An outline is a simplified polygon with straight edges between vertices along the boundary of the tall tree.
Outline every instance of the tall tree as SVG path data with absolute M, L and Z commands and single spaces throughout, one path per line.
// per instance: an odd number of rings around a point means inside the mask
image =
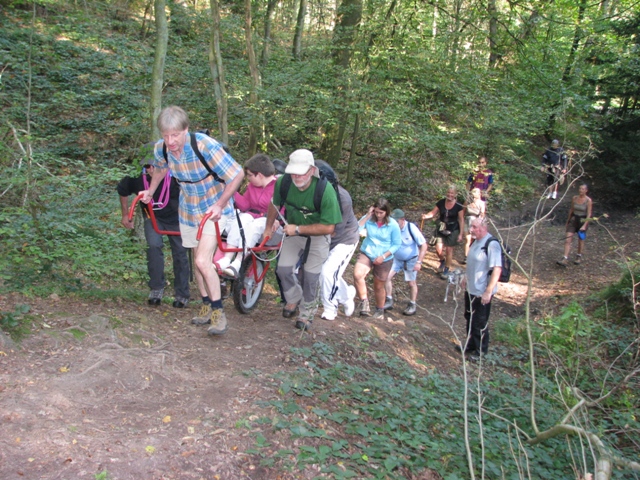
M 489 65 L 491 68 L 495 67 L 500 57 L 498 50 L 497 43 L 497 39 L 498 31 L 497 33 L 498 18 L 497 11 L 496 0 L 488 0 L 489 28 L 489 50 L 490 48 Z
M 165 61 L 166 57 L 168 41 L 168 27 L 165 9 L 166 5 L 164 0 L 155 0 L 155 20 L 157 33 L 154 63 L 152 71 L 152 75 L 150 101 L 150 111 L 151 115 L 150 122 L 150 128 L 151 140 L 159 139 L 160 135 L 156 122 L 162 107 L 162 93 Z
M 251 117 L 249 125 L 249 131 L 248 154 L 249 158 L 257 152 L 257 140 L 260 123 L 258 119 L 257 106 L 258 101 L 257 92 L 260 86 L 261 81 L 254 49 L 252 42 L 252 23 L 251 0 L 245 0 L 245 40 L 251 79 L 251 87 L 249 99 L 249 108 L 251 111 Z
M 304 29 L 307 7 L 307 0 L 300 0 L 298 14 L 295 29 L 292 52 L 293 58 L 297 60 L 301 59 L 302 45 L 302 37 Z
M 219 138 L 226 144 L 228 144 L 228 109 L 224 71 L 220 46 L 220 9 L 218 0 L 210 0 L 212 22 L 209 55 L 210 68 L 214 82 L 214 93 L 216 97 L 218 125 L 220 134 Z
M 263 68 L 267 65 L 269 59 L 271 42 L 271 31 L 273 16 L 275 9 L 278 0 L 268 0 L 267 9 L 265 16 L 264 30 L 263 39 L 263 46 L 261 55 L 260 64 Z
M 343 71 L 345 80 L 349 75 L 354 46 L 362 16 L 363 5 L 361 0 L 343 0 L 338 9 L 338 16 L 333 38 L 332 51 L 333 60 L 338 69 Z M 345 92 L 345 88 L 349 88 L 346 81 L 344 85 L 337 85 L 337 95 L 339 99 L 336 103 L 341 107 L 339 111 L 337 120 L 325 126 L 325 134 L 322 145 L 321 150 L 328 163 L 335 167 L 340 159 L 347 123 L 349 118 Z

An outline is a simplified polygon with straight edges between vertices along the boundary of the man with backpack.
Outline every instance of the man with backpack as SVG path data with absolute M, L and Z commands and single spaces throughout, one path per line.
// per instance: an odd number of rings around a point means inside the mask
M 164 231 L 179 231 L 178 212 L 179 187 L 175 179 L 167 172 L 165 178 L 161 181 L 153 199 L 153 204 L 147 205 L 140 203 L 141 211 L 144 216 L 144 232 L 147 245 L 147 263 L 150 293 L 147 303 L 152 306 L 160 306 L 163 297 L 165 284 L 163 247 L 163 236 L 154 230 L 148 211 L 152 207 L 159 230 Z M 186 250 L 183 246 L 180 235 L 168 235 L 170 245 L 172 253 L 174 278 L 174 308 L 184 308 L 188 303 L 190 295 L 189 286 L 189 263 Z M 126 176 L 117 184 L 117 191 L 120 197 L 122 216 L 121 223 L 126 229 L 134 229 L 134 221 L 129 219 L 129 205 L 128 196 L 135 195 L 148 188 L 154 168 L 150 163 L 154 160 L 147 155 L 142 161 L 143 165 L 142 174 L 135 177 Z M 153 148 L 150 143 L 149 151 Z
M 215 222 L 219 223 L 220 231 L 224 230 L 226 221 L 233 216 L 232 196 L 238 189 L 244 176 L 243 169 L 224 149 L 222 144 L 202 133 L 189 133 L 189 118 L 181 107 L 171 106 L 162 110 L 156 122 L 163 138 L 155 144 L 154 171 L 150 185 L 143 198 L 143 203 L 149 203 L 168 169 L 181 187 L 179 210 L 180 230 L 184 247 L 194 249 L 196 279 L 203 301 L 203 306 L 198 316 L 192 319 L 192 323 L 199 325 L 210 324 L 208 335 L 222 335 L 228 328 L 226 316 L 222 308 L 220 281 L 212 259 L 217 246 Z M 203 227 L 201 239 L 196 240 L 200 222 L 207 213 L 213 214 Z
M 465 343 L 461 346 L 455 346 L 458 350 L 468 354 L 472 360 L 478 360 L 480 356 L 487 354 L 489 343 L 489 334 L 488 325 L 492 299 L 497 291 L 497 285 L 500 279 L 502 270 L 502 248 L 500 242 L 487 232 L 486 216 L 473 221 L 470 227 L 471 236 L 475 240 L 471 245 L 467 259 L 466 275 L 462 278 L 462 288 L 466 287 L 465 296 L 465 311 L 464 315 L 467 322 L 467 337 Z
M 270 236 L 280 207 L 285 206 L 284 238 L 276 272 L 282 284 L 282 288 L 286 302 L 283 312 L 284 318 L 291 318 L 299 314 L 294 327 L 303 330 L 309 330 L 317 309 L 318 289 L 322 266 L 329 253 L 331 238 L 336 225 L 342 221 L 342 217 L 336 193 L 332 185 L 319 175 L 312 152 L 305 149 L 298 149 L 291 154 L 284 175 L 277 180 L 272 203 L 269 208 L 264 236 Z M 298 269 L 302 269 L 302 275 L 298 277 Z
M 390 216 L 397 221 L 400 228 L 402 242 L 400 248 L 394 253 L 393 264 L 385 285 L 386 295 L 386 301 L 384 306 L 384 310 L 389 310 L 393 308 L 392 283 L 392 279 L 398 272 L 403 271 L 405 281 L 409 284 L 410 290 L 410 300 L 402 314 L 410 316 L 416 314 L 416 301 L 418 292 L 417 275 L 421 268 L 422 262 L 427 251 L 428 247 L 427 243 L 420 229 L 413 223 L 406 221 L 404 212 L 400 209 L 394 209 Z

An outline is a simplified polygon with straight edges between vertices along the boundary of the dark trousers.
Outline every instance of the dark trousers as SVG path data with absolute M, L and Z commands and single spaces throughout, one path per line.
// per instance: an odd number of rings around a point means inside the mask
M 467 351 L 481 352 L 485 355 L 488 351 L 489 341 L 489 335 L 488 324 L 491 307 L 491 302 L 483 306 L 481 300 L 481 296 L 472 295 L 465 291 L 465 311 L 464 316 L 467 321 L 467 330 L 468 340 L 466 348 Z
M 144 224 L 145 237 L 148 245 L 147 252 L 147 264 L 149 276 L 149 288 L 152 290 L 159 290 L 164 288 L 165 284 L 163 247 L 164 246 L 163 235 L 159 235 L 154 229 L 150 219 L 146 218 Z M 174 294 L 176 297 L 189 298 L 190 294 L 189 287 L 189 278 L 190 274 L 187 250 L 183 247 L 181 236 L 169 235 L 168 236 L 172 254 L 174 277 Z M 179 227 L 178 223 L 170 224 L 157 219 L 158 229 L 168 231 L 179 231 Z

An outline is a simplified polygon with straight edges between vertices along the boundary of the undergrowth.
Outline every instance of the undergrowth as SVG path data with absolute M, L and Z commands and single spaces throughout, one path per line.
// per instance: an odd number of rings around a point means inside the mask
M 319 464 L 322 474 L 334 478 L 413 478 L 428 469 L 437 471 L 446 479 L 469 478 L 463 439 L 462 401 L 464 384 L 460 378 L 426 374 L 412 368 L 401 360 L 370 347 L 375 343 L 369 340 L 349 347 L 347 356 L 328 344 L 316 343 L 312 348 L 294 349 L 298 364 L 303 365 L 297 372 L 280 378 L 279 399 L 263 403 L 272 413 L 261 418 L 257 423 L 270 428 L 257 436 L 255 448 L 250 452 L 261 457 L 262 466 L 295 470 Z M 519 478 L 518 473 L 523 466 L 523 457 L 513 455 L 519 440 L 504 421 L 485 415 L 483 423 L 484 451 L 484 467 L 487 478 Z M 497 371 L 481 380 L 480 387 L 484 395 L 483 408 L 499 412 L 521 425 L 526 425 L 528 412 L 527 390 L 528 382 L 519 377 Z M 564 478 L 571 469 L 570 441 L 555 439 L 535 448 L 525 447 L 532 478 Z M 543 397 L 537 402 L 541 417 L 552 421 L 562 415 L 561 408 Z M 476 468 L 480 469 L 480 431 L 477 421 L 470 425 L 472 450 L 476 459 Z M 295 450 L 277 450 L 272 443 L 278 434 L 290 435 L 298 446 Z M 477 400 L 475 386 L 471 386 L 473 402 Z M 470 412 L 477 412 L 477 404 L 470 406 Z

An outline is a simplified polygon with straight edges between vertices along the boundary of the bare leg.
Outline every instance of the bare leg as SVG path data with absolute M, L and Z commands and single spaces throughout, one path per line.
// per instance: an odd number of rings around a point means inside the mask
M 566 235 L 564 249 L 564 257 L 568 259 L 571 249 L 573 236 L 574 234 L 570 232 L 566 232 L 565 235 Z M 581 253 L 580 244 L 580 240 L 579 243 L 578 253 Z
M 374 277 L 374 292 L 376 304 L 376 308 L 383 309 L 385 302 L 385 281 L 382 281 Z
M 447 246 L 446 245 L 445 250 L 446 268 L 450 268 L 452 263 L 453 249 L 453 247 Z
M 217 240 L 215 235 L 207 235 L 203 234 L 198 245 L 194 250 L 195 256 L 196 276 L 200 273 L 204 289 L 205 289 L 212 301 L 220 300 L 221 296 L 220 287 L 220 281 L 213 260 L 213 254 L 216 248 Z M 200 289 L 200 283 L 198 285 Z
M 408 284 L 410 288 L 410 301 L 415 303 L 417 299 L 418 289 L 417 282 L 415 281 L 409 281 Z
M 364 264 L 360 263 L 356 263 L 354 267 L 354 274 L 353 272 L 354 284 L 358 297 L 361 300 L 367 299 L 367 291 L 365 279 L 371 268 Z
M 202 297 L 207 297 L 208 295 L 204 281 L 204 280 L 198 269 L 194 269 L 195 277 L 198 289 Z
M 468 254 L 471 243 L 472 238 L 470 234 L 467 234 L 464 248 L 464 252 L 465 258 L 469 255 Z
M 392 280 L 396 274 L 396 273 L 398 273 L 393 270 L 391 270 L 388 277 L 386 282 L 385 283 L 385 290 L 386 296 L 390 297 L 394 296 L 392 294 Z

